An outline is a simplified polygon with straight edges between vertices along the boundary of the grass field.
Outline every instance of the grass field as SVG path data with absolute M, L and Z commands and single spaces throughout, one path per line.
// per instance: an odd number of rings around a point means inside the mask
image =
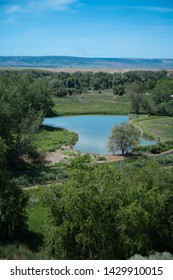
M 76 133 L 69 131 L 65 129 L 56 128 L 45 126 L 43 126 L 40 131 L 36 134 L 36 137 L 35 142 L 37 147 L 39 151 L 43 152 L 52 151 L 59 149 L 63 144 L 66 145 L 72 144 L 73 146 L 77 141 L 78 137 Z
M 97 91 L 88 91 L 86 94 L 67 96 L 62 98 L 58 98 L 54 97 L 53 100 L 55 104 L 54 109 L 55 113 L 58 115 L 69 115 L 92 114 L 107 114 L 124 115 L 129 113 L 129 109 L 128 100 L 126 96 L 114 96 L 112 92 L 113 91 L 105 90 L 100 93 Z
M 28 195 L 29 197 L 29 205 L 27 210 L 28 216 L 28 226 L 30 231 L 33 231 L 37 233 L 43 233 L 45 224 L 48 219 L 48 209 L 42 205 L 41 200 L 42 196 L 44 196 L 45 191 L 43 187 L 36 187 L 36 188 L 24 190 Z
M 172 141 L 173 139 L 173 118 L 171 117 L 147 117 L 143 118 L 140 118 L 133 120 L 133 123 L 140 127 L 143 130 L 144 134 L 148 135 L 152 137 L 157 140 L 158 138 L 162 141 Z

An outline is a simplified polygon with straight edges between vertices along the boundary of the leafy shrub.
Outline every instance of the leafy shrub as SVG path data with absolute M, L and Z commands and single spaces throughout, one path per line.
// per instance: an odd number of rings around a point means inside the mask
M 173 165 L 173 153 L 172 155 L 168 155 L 159 157 L 156 158 L 155 161 L 162 165 Z
M 8 244 L 9 245 L 1 245 L 0 248 L 0 253 L 1 259 L 14 260 L 39 260 L 48 259 L 44 252 L 42 252 L 36 253 L 29 250 L 26 246 L 22 245 Z
M 144 138 L 148 140 L 154 140 L 154 137 L 144 132 L 143 135 Z
M 5 173 L 0 172 L 0 241 L 9 241 L 14 240 L 20 238 L 21 234 L 27 229 L 27 216 L 26 209 L 28 202 L 28 198 L 26 194 L 13 182 L 10 181 Z
M 28 206 L 34 206 L 38 204 L 39 202 L 39 198 L 30 198 L 28 204 Z
M 173 260 L 173 255 L 169 254 L 171 253 L 165 252 L 162 253 L 156 252 L 155 253 L 148 256 L 145 256 L 145 257 L 139 254 L 136 254 L 129 259 L 131 260 Z
M 103 156 L 98 156 L 97 159 L 97 161 L 106 161 L 106 158 Z
M 50 208 L 51 223 L 47 228 L 45 235 L 45 246 L 50 257 L 61 259 L 126 259 L 137 253 L 143 255 L 149 255 L 151 251 L 172 251 L 173 238 L 172 234 L 173 212 L 172 205 L 173 201 L 172 188 L 172 174 L 169 169 L 164 169 L 154 162 L 150 163 L 140 161 L 143 166 L 134 167 L 134 166 L 115 167 L 107 165 L 95 165 L 88 162 L 89 158 L 85 156 L 74 159 L 69 166 L 69 179 L 65 180 L 61 183 L 48 190 L 44 199 L 45 206 Z M 109 247 L 105 246 L 109 243 Z
M 153 154 L 158 154 L 165 151 L 172 149 L 173 147 L 172 141 L 168 141 L 166 142 L 162 142 L 152 145 L 140 146 L 140 145 L 135 147 L 134 150 L 136 152 L 149 152 Z

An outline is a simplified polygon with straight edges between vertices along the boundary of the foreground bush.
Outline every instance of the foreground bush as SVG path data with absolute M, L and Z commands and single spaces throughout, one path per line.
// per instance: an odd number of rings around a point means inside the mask
M 0 172 L 0 242 L 11 242 L 15 240 L 18 240 L 22 234 L 27 228 L 27 223 L 26 207 L 28 202 L 28 198 L 27 197 L 19 187 L 17 187 L 15 183 L 10 182 L 6 173 L 1 171 Z
M 173 176 L 171 170 L 163 169 L 155 163 L 140 167 L 117 167 L 102 165 L 100 166 L 91 164 L 88 159 L 79 157 L 73 160 L 69 168 L 69 177 L 60 185 L 48 190 L 45 199 L 45 203 L 50 209 L 50 216 L 52 225 L 47 229 L 45 244 L 49 257 L 60 259 L 129 259 L 133 254 L 149 255 L 151 251 L 168 251 L 173 254 L 173 237 L 172 233 L 173 221 L 173 211 L 172 207 L 173 199 Z
M 153 154 L 158 154 L 162 152 L 167 151 L 171 149 L 173 149 L 173 142 L 171 141 L 165 141 L 167 142 L 162 142 L 152 145 L 140 146 L 140 145 L 135 147 L 134 150 L 136 152 L 149 152 Z
M 1 259 L 14 260 L 40 260 L 47 259 L 47 256 L 43 253 L 45 252 L 36 253 L 35 251 L 35 253 L 29 250 L 26 246 L 22 245 L 9 244 L 7 245 L 0 245 L 0 257 Z
M 156 252 L 155 253 L 148 256 L 142 257 L 144 256 L 138 255 L 137 254 L 131 257 L 130 260 L 173 260 L 173 255 L 169 254 L 171 253 L 165 252 L 162 253 Z

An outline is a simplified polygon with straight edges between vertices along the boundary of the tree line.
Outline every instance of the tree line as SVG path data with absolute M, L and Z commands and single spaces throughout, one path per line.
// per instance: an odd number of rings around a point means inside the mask
M 114 95 L 128 95 L 130 106 L 130 111 L 137 114 L 140 112 L 149 114 L 173 116 L 173 75 L 165 70 L 157 71 L 131 71 L 123 73 L 109 73 L 99 72 L 95 73 L 91 72 L 77 72 L 73 73 L 63 72 L 56 73 L 48 71 L 30 70 L 14 70 L 12 71 L 8 70 L 4 71 L 0 70 L 0 77 L 8 77 L 12 80 L 18 79 L 24 75 L 34 82 L 34 86 L 40 81 L 42 82 L 42 91 L 46 83 L 46 91 L 50 93 L 52 96 L 59 97 L 64 97 L 68 95 L 79 94 L 85 94 L 88 90 L 92 90 L 100 92 L 103 90 L 111 90 Z

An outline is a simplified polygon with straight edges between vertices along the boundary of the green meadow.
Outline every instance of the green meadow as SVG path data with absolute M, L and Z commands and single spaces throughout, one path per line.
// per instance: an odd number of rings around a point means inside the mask
M 173 118 L 171 117 L 156 117 L 152 116 L 150 117 L 139 118 L 134 120 L 133 119 L 133 123 L 140 127 L 143 130 L 144 134 L 152 137 L 157 140 L 159 139 L 162 141 L 172 141 L 173 137 Z
M 98 91 L 91 90 L 81 95 L 74 95 L 62 97 L 60 98 L 54 97 L 53 100 L 55 104 L 54 106 L 54 110 L 57 115 L 70 115 L 91 114 L 107 114 L 124 115 L 129 113 L 129 109 L 128 100 L 127 96 L 114 96 L 113 92 L 109 90 L 99 91 Z
M 55 128 L 46 126 L 42 126 L 41 128 L 35 136 L 35 142 L 36 146 L 40 152 L 45 152 L 50 151 L 48 152 L 54 151 L 60 148 L 61 148 L 62 145 L 70 145 L 70 144 L 74 145 L 76 142 L 78 138 L 77 134 L 71 131 L 65 130 L 67 129 Z

